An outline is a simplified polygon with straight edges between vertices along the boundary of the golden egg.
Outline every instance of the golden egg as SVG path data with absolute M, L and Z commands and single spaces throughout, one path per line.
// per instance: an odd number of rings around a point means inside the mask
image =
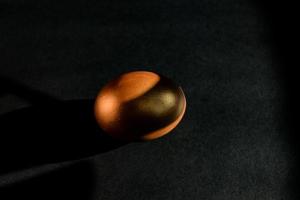
M 182 89 L 169 79 L 161 75 L 152 72 L 144 71 L 136 71 L 123 74 L 111 81 L 101 89 L 96 98 L 94 109 L 96 120 L 100 127 L 108 134 L 115 138 L 127 140 L 151 140 L 162 136 L 168 133 L 178 125 L 184 115 L 186 107 L 186 100 Z

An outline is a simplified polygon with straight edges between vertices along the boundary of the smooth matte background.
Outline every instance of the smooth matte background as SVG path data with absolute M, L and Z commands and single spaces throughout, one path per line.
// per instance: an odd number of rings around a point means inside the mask
M 284 3 L 237 0 L 198 0 L 148 1 L 88 0 L 67 1 L 1 0 L 0 5 L 0 122 L 5 129 L 0 127 L 1 142 L 0 173 L 0 199 L 91 199 L 95 200 L 106 199 L 166 199 L 245 200 L 286 200 L 297 199 L 298 182 L 297 149 L 298 141 L 292 113 L 296 100 L 291 96 L 297 92 L 294 80 L 296 76 L 291 66 L 295 53 L 292 49 L 294 39 L 293 6 L 288 1 Z M 187 112 L 179 126 L 167 136 L 150 142 L 122 144 L 109 139 L 97 138 L 94 133 L 104 134 L 94 126 L 91 112 L 93 100 L 98 91 L 107 81 L 121 73 L 135 70 L 148 70 L 163 74 L 177 82 L 184 90 L 187 100 Z

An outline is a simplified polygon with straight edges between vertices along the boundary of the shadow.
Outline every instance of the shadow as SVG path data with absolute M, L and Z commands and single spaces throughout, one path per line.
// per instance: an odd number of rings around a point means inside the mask
M 89 100 L 73 100 L 57 103 L 47 104 L 43 106 L 34 106 L 11 112 L 0 117 L 0 125 L 1 129 L 0 138 L 0 155 L 1 161 L 0 170 L 0 174 L 10 171 L 42 164 L 83 158 L 108 151 L 120 147 L 126 143 L 113 139 L 105 134 L 95 122 L 93 112 L 93 101 Z
M 7 78 L 0 77 L 1 87 L 0 94 L 9 93 L 17 95 L 31 102 L 34 106 L 29 107 L 14 111 L 0 116 L 0 125 L 1 129 L 0 136 L 0 155 L 1 161 L 0 170 L 0 174 L 48 163 L 53 163 L 71 160 L 75 160 L 83 158 L 112 150 L 126 144 L 125 142 L 114 139 L 104 133 L 95 121 L 93 110 L 94 100 L 77 100 L 61 101 L 46 94 L 29 88 L 19 83 Z
M 12 185 L 0 188 L 0 199 L 3 200 L 10 199 L 8 200 L 23 199 L 39 200 L 43 199 L 45 200 L 62 199 L 83 199 L 87 200 L 92 198 L 91 195 L 93 194 L 94 184 L 94 172 L 93 165 L 87 161 L 83 161 L 85 162 L 80 162 L 67 167 L 61 168 L 58 170 L 46 173 L 22 182 L 16 183 Z

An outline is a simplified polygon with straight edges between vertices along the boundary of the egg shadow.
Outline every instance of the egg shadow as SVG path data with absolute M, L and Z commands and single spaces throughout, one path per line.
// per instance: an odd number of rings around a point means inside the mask
M 30 103 L 32 106 L 24 108 L 0 115 L 0 175 L 3 179 L 0 188 L 0 199 L 65 199 L 91 199 L 94 193 L 95 177 L 95 168 L 92 160 L 85 158 L 113 150 L 127 144 L 127 142 L 117 140 L 110 137 L 98 126 L 95 120 L 93 111 L 94 103 L 94 99 L 83 99 L 63 101 L 49 95 L 26 86 L 21 83 L 6 77 L 0 76 L 0 96 L 8 94 L 14 95 Z M 57 165 L 54 169 L 50 167 L 50 170 L 45 166 L 47 170 L 32 176 L 25 169 L 30 169 L 39 172 L 39 169 L 31 169 L 31 168 L 50 163 L 58 163 L 71 160 L 67 165 Z M 21 170 L 21 174 L 17 173 Z
M 33 200 L 62 199 L 84 199 L 88 200 L 93 198 L 93 194 L 95 187 L 95 170 L 93 164 L 86 160 L 85 161 L 77 162 L 72 164 L 49 172 L 44 173 L 26 180 L 20 181 L 11 185 L 7 185 L 3 187 L 0 187 L 0 199 L 2 200 L 29 199 Z
M 0 174 L 10 171 L 34 166 L 47 163 L 51 163 L 77 159 L 79 159 L 108 151 L 120 147 L 126 143 L 113 139 L 104 133 L 99 127 L 94 119 L 93 110 L 93 100 L 70 100 L 43 105 L 39 105 L 25 108 L 0 116 L 0 125 L 1 129 L 0 138 L 1 143 L 0 148 L 0 155 L 1 159 Z
M 94 100 L 90 99 L 85 99 L 62 101 L 41 92 L 34 90 L 8 78 L 0 77 L 1 89 L 0 94 L 12 94 L 20 97 L 32 103 L 33 106 L 28 107 L 0 115 L 0 157 L 1 161 L 0 168 L 0 175 L 9 172 L 22 169 L 49 163 L 54 163 L 80 159 L 109 151 L 120 147 L 126 144 L 127 142 L 116 140 L 107 135 L 96 123 L 93 111 L 94 104 Z

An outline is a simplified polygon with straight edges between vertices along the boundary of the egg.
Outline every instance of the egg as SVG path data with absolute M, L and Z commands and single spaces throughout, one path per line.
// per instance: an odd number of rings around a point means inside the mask
M 96 121 L 103 130 L 109 135 L 118 139 L 133 141 L 134 140 L 146 141 L 155 139 L 165 135 L 175 128 L 182 119 L 186 109 L 186 99 L 182 89 L 168 78 L 153 72 L 147 71 L 134 71 L 132 72 L 124 73 L 106 84 L 99 92 L 95 100 L 94 111 Z

